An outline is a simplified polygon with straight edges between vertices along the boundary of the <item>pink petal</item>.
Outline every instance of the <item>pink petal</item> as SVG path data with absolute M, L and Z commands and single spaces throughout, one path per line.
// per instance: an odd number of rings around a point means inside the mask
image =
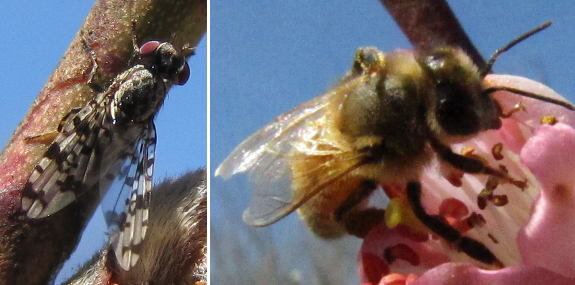
M 418 278 L 414 285 L 432 285 L 436 284 L 447 285 L 457 285 L 461 284 L 474 285 L 482 285 L 486 284 L 495 285 L 521 285 L 525 284 L 534 285 L 546 285 L 550 284 L 559 285 L 575 284 L 575 279 L 568 278 L 542 268 L 531 266 L 515 266 L 493 271 L 479 269 L 473 265 L 453 263 L 447 263 L 430 270 Z
M 423 242 L 405 235 L 400 226 L 390 230 L 384 223 L 371 230 L 365 238 L 359 256 L 359 274 L 362 282 L 370 282 L 374 283 L 374 274 L 380 271 L 379 279 L 391 272 L 403 274 L 407 275 L 411 273 L 422 273 L 429 269 L 441 264 L 449 261 L 446 255 L 441 252 L 442 247 L 437 245 L 437 241 L 433 240 Z M 390 250 L 394 251 L 399 257 L 389 265 L 385 259 L 387 250 L 388 255 Z
M 573 239 L 575 235 L 575 195 L 574 191 L 575 173 L 575 130 L 567 125 L 559 123 L 553 126 L 545 125 L 540 127 L 535 134 L 527 143 L 520 154 L 523 162 L 537 178 L 541 185 L 541 192 L 533 205 L 530 219 L 527 225 L 518 235 L 518 243 L 524 264 L 539 266 L 575 279 L 575 243 Z

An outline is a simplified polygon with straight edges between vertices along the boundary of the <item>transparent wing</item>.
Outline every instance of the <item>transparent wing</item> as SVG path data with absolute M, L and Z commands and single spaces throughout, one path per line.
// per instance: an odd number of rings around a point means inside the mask
M 125 203 L 118 203 L 117 207 L 123 207 L 124 212 L 120 214 L 115 224 L 119 227 L 112 240 L 112 246 L 119 264 L 124 270 L 130 270 L 138 261 L 147 231 L 149 210 L 153 178 L 154 159 L 156 142 L 156 135 L 154 123 L 152 121 L 143 131 L 141 137 L 136 141 L 134 153 L 128 157 L 122 171 L 122 175 L 119 179 L 124 180 L 122 192 L 130 193 L 129 198 L 125 199 Z
M 87 105 L 80 109 L 74 109 L 63 118 L 58 128 L 59 133 L 51 144 L 46 152 L 35 167 L 24 187 L 22 194 L 22 209 L 27 212 L 27 216 L 31 218 L 40 218 L 48 216 L 58 211 L 76 199 L 83 189 L 88 189 L 98 181 L 98 176 L 92 176 L 92 172 L 99 172 L 96 152 L 97 144 L 105 144 L 110 141 L 109 123 L 107 119 L 107 108 L 105 108 L 109 103 L 110 97 L 103 93 L 95 100 L 90 101 Z
M 250 180 L 255 184 L 249 207 L 244 213 L 243 218 L 246 223 L 255 226 L 267 226 L 281 219 L 295 210 L 310 199 L 322 191 L 325 191 L 332 187 L 341 187 L 342 182 L 352 189 L 358 188 L 360 180 L 351 178 L 347 176 L 350 172 L 364 165 L 363 154 L 353 151 L 349 145 L 337 145 L 318 142 L 313 144 L 322 150 L 306 149 L 294 149 L 287 160 L 283 159 L 276 162 L 278 166 L 288 164 L 290 165 L 285 167 L 285 171 L 281 178 L 276 180 L 269 180 L 265 174 L 253 173 Z
M 254 188 L 250 205 L 244 214 L 244 220 L 249 224 L 255 226 L 265 226 L 275 222 L 293 211 L 324 188 L 360 165 L 360 159 L 354 154 L 336 129 L 329 126 L 337 121 L 337 109 L 347 94 L 363 83 L 362 77 L 358 77 L 344 82 L 328 92 L 289 111 L 268 124 L 241 143 L 216 170 L 215 175 L 226 178 L 241 172 L 248 172 L 248 177 Z M 308 182 L 311 176 L 321 180 L 311 186 Z M 297 165 L 309 169 L 309 173 L 299 173 Z

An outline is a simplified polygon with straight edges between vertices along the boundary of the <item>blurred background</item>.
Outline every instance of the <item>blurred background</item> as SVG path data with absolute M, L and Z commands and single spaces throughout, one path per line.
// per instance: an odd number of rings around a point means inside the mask
M 380 2 L 373 0 L 347 1 L 337 0 L 312 2 L 292 0 L 267 3 L 231 0 L 211 2 L 211 18 L 210 169 L 212 174 L 225 157 L 243 140 L 279 115 L 329 90 L 350 67 L 357 47 L 374 46 L 383 51 L 412 48 Z M 242 213 L 249 204 L 251 187 L 244 174 L 225 181 L 219 177 L 211 179 L 210 275 L 212 284 L 358 284 L 357 269 L 357 254 L 362 240 L 351 237 L 330 241 L 321 240 L 306 230 L 295 213 L 267 228 L 253 228 L 242 222 Z M 523 42 L 501 56 L 494 66 L 494 73 L 519 75 L 545 83 L 572 101 L 575 97 L 573 87 L 575 57 L 572 51 L 575 44 L 575 3 L 564 1 L 549 5 L 544 2 L 532 0 L 485 0 L 481 1 L 448 1 L 466 32 L 485 58 L 516 37 L 548 20 L 555 21 L 550 28 Z
M 0 79 L 1 93 L 0 113 L 2 117 L 0 121 L 0 144 L 5 145 L 71 42 L 95 1 L 76 1 L 66 0 L 57 2 L 49 2 L 36 1 L 32 3 L 4 1 L 0 3 L 0 34 L 6 43 L 0 46 Z M 157 142 L 154 178 L 155 182 L 206 166 L 207 156 L 207 42 L 205 37 L 198 45 L 195 55 L 188 60 L 191 70 L 190 78 L 186 85 L 174 87 L 169 93 L 162 109 L 156 119 Z M 107 242 L 107 227 L 101 210 L 97 210 L 89 224 L 76 251 L 64 266 L 55 283 L 60 284 L 65 278 L 70 276 L 99 249 Z

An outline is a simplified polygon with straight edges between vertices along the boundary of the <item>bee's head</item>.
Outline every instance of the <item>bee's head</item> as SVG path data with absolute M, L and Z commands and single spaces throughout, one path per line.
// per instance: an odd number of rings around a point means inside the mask
M 419 62 L 431 80 L 435 97 L 433 112 L 438 125 L 447 135 L 462 136 L 471 135 L 483 130 L 499 128 L 501 124 L 499 117 L 499 105 L 494 99 L 483 91 L 482 76 L 470 58 L 460 49 L 449 47 L 440 47 L 427 54 L 420 56 Z

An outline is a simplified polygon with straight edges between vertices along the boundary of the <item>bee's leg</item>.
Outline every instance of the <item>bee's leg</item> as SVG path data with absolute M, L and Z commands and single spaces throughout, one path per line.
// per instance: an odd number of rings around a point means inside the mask
M 502 171 L 492 168 L 484 164 L 481 160 L 469 157 L 454 153 L 449 147 L 441 143 L 434 139 L 430 139 L 432 146 L 439 155 L 443 160 L 449 163 L 456 168 L 461 170 L 467 173 L 478 173 L 490 175 L 500 178 L 520 188 L 525 188 L 526 186 L 524 181 L 516 180 L 512 178 L 506 173 Z
M 454 153 L 449 147 L 435 140 L 431 140 L 432 146 L 439 155 L 443 160 L 449 163 L 456 168 L 464 171 L 468 173 L 479 173 L 492 174 L 487 168 L 488 168 L 482 161 L 474 158 L 468 157 Z
M 499 267 L 503 267 L 503 265 L 487 247 L 480 242 L 468 237 L 463 236 L 459 231 L 444 221 L 442 217 L 429 215 L 425 211 L 421 203 L 421 184 L 418 182 L 409 182 L 407 186 L 407 196 L 411 207 L 416 217 L 426 226 L 439 236 L 443 238 L 447 241 L 453 244 L 460 250 L 464 252 L 469 256 L 479 261 Z
M 373 180 L 364 180 L 360 185 L 358 189 L 351 194 L 338 208 L 335 213 L 335 217 L 336 221 L 341 222 L 345 227 L 348 233 L 356 236 L 362 238 L 368 233 L 371 228 L 383 222 L 385 213 L 384 209 L 369 208 L 357 210 L 353 208 L 370 196 L 377 187 L 377 182 Z

